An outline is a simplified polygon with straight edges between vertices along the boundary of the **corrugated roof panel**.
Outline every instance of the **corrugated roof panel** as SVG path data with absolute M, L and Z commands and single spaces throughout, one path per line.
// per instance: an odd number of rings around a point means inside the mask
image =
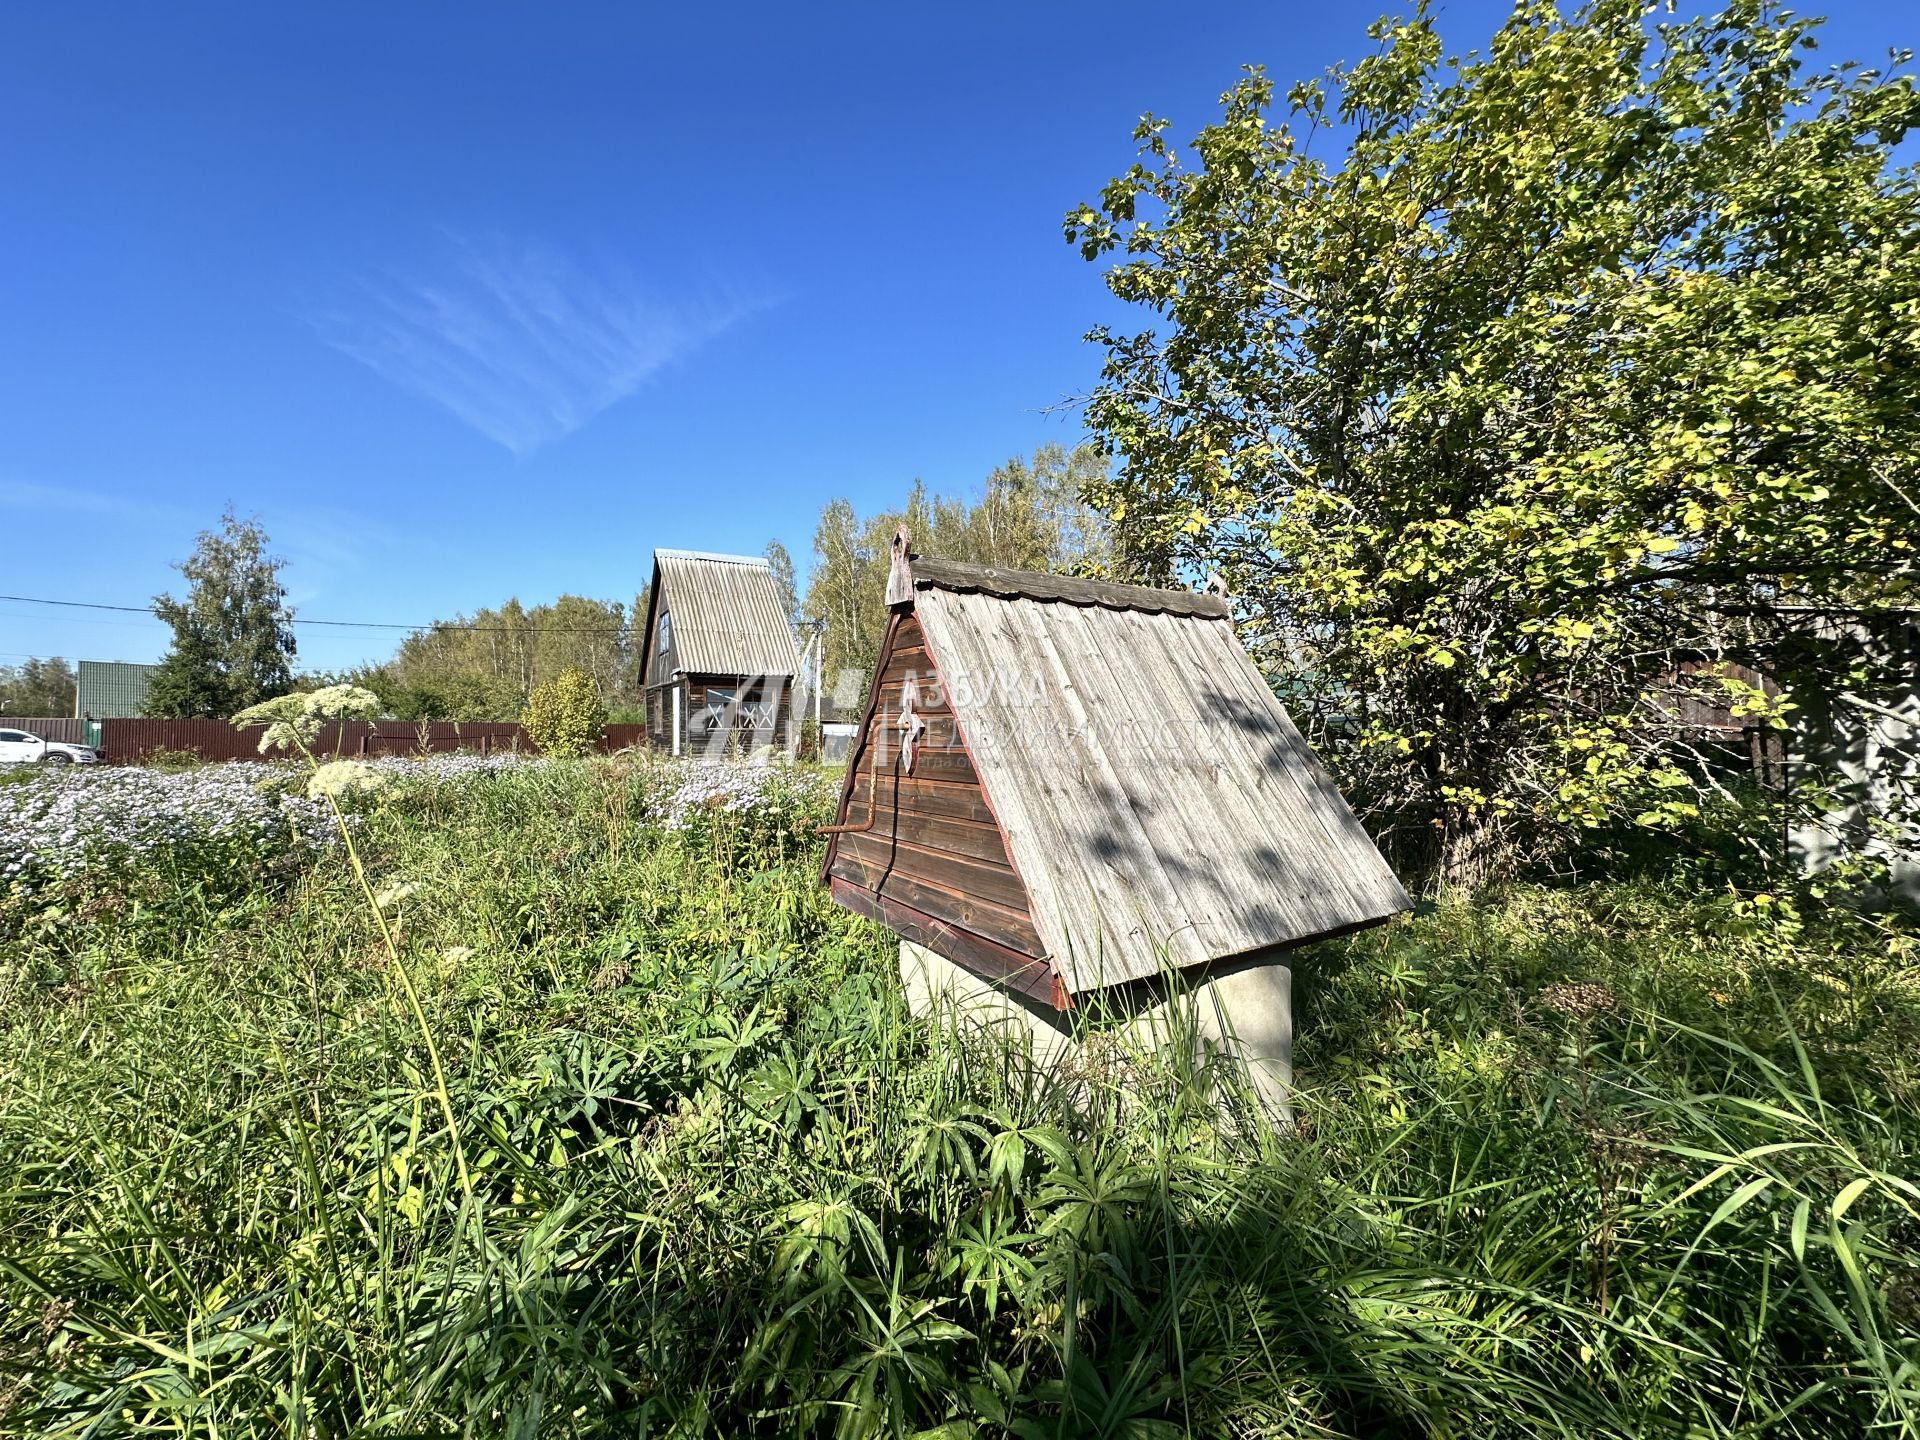
M 1230 618 L 1167 606 L 1126 608 L 941 587 L 918 587 L 914 602 L 988 798 L 1004 827 L 1011 857 L 1033 897 L 1035 925 L 1074 992 L 1342 931 L 1407 909 L 1406 894 L 1234 636 Z
M 664 602 L 671 615 L 674 668 L 688 673 L 739 675 L 796 675 L 800 666 L 798 646 L 767 562 L 757 557 L 727 556 L 659 549 L 655 553 L 656 606 Z M 655 637 L 649 636 L 649 658 Z
M 77 663 L 77 713 L 98 719 L 115 718 L 137 718 L 142 715 L 149 686 L 158 666 L 150 664 L 82 660 Z

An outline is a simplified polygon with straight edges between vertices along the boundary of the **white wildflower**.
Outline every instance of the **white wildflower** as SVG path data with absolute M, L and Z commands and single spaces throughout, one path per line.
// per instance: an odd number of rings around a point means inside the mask
M 368 793 L 387 785 L 388 774 L 366 763 L 352 760 L 336 760 L 319 765 L 309 779 L 306 791 L 308 798 L 318 800 L 330 796 L 338 800 L 356 792 Z
M 306 713 L 321 720 L 360 719 L 372 719 L 380 713 L 381 703 L 376 695 L 362 687 L 349 684 L 341 684 L 321 688 L 304 696 Z
M 276 748 L 288 748 L 311 741 L 318 732 L 318 721 L 308 725 L 304 710 L 305 697 L 300 695 L 284 695 L 247 708 L 232 716 L 235 726 L 262 725 L 266 727 L 258 746 L 259 753 L 266 754 Z
M 417 883 L 409 881 L 388 885 L 378 892 L 375 897 L 376 904 L 383 910 L 392 908 L 418 891 L 419 887 Z
M 372 719 L 381 709 L 378 697 L 362 687 L 344 684 L 324 687 L 304 694 L 285 695 L 248 708 L 233 716 L 233 722 L 239 726 L 266 725 L 260 744 L 260 753 L 267 753 L 273 748 L 311 745 L 323 723 L 331 720 Z

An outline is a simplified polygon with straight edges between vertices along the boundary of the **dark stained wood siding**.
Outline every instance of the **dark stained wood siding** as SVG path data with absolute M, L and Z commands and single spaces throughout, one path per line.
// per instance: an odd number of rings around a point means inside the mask
M 674 694 L 678 682 L 649 684 L 646 691 L 646 718 L 648 742 L 653 749 L 671 750 Z
M 780 691 L 773 736 L 768 743 L 784 748 L 788 744 L 793 720 L 793 684 L 784 677 L 695 675 L 647 689 L 648 741 L 656 749 L 672 750 L 673 696 L 676 687 L 683 692 L 683 754 L 705 757 L 713 747 L 714 733 L 706 727 L 706 713 L 711 691 L 727 691 L 750 700 L 762 693 L 770 694 L 776 684 Z M 739 744 L 744 749 L 757 742 L 754 727 L 741 726 Z
M 1053 1002 L 1054 988 L 1025 885 L 1017 874 L 951 712 L 916 618 L 907 613 L 891 629 L 867 720 L 850 761 L 837 824 L 873 827 L 833 835 L 825 868 L 836 898 L 917 940 L 938 939 L 935 947 L 989 976 Z M 909 772 L 902 761 L 900 722 L 909 685 L 914 695 L 913 710 L 926 724 Z
M 656 599 L 650 621 L 652 629 L 646 636 L 647 664 L 644 674 L 648 688 L 667 685 L 671 682 L 679 665 L 678 647 L 671 644 L 663 652 L 659 643 L 663 630 L 670 632 L 672 623 L 669 606 Z

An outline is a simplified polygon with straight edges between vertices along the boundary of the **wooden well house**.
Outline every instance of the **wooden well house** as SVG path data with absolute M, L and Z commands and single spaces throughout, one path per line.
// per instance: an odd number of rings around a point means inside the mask
M 792 626 L 766 559 L 658 548 L 654 560 L 641 668 L 645 688 L 649 745 L 673 754 L 721 755 L 789 745 L 793 720 L 793 685 L 801 662 Z
M 1113 993 L 1179 970 L 1202 977 L 1385 920 L 1410 905 L 1405 892 L 1236 638 L 1227 602 L 1212 595 L 1133 587 L 908 556 L 905 535 L 896 538 L 888 598 L 892 612 L 830 837 L 823 875 L 839 903 L 885 922 L 911 943 L 1059 1015 L 1095 992 Z M 1290 1046 L 1290 970 L 1279 1018 Z

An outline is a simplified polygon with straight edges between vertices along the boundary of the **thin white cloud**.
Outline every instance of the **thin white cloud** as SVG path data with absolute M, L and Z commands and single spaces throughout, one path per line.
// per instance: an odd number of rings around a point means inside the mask
M 658 302 L 628 276 L 533 247 L 458 241 L 436 277 L 361 282 L 357 301 L 318 318 L 325 341 L 397 386 L 439 404 L 482 435 L 521 456 L 566 436 L 635 392 L 660 370 L 690 353 L 761 306 L 757 302 L 730 297 L 669 304 Z
M 76 513 L 108 516 L 153 514 L 154 507 L 139 501 L 72 488 L 0 479 L 0 508 L 31 512 Z

